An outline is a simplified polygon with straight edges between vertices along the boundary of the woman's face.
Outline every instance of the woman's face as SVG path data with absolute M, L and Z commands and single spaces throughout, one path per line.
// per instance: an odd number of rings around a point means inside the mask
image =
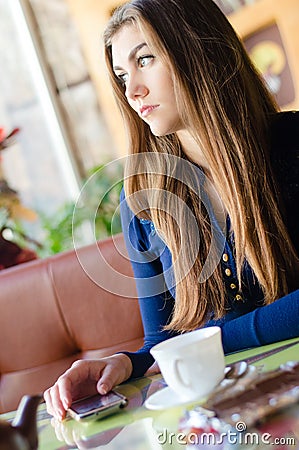
M 112 55 L 113 69 L 116 75 L 124 85 L 125 89 L 125 93 L 128 103 L 149 126 L 153 134 L 157 136 L 161 136 L 176 132 L 182 129 L 182 124 L 178 112 L 175 99 L 173 83 L 169 68 L 158 56 L 154 54 L 146 43 L 146 39 L 136 25 L 124 25 L 112 39 Z

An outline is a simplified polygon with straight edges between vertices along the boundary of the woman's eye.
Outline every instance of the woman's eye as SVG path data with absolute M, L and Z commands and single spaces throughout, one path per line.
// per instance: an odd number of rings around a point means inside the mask
M 142 56 L 138 57 L 137 61 L 138 67 L 144 67 L 148 65 L 154 58 L 154 56 L 152 55 L 144 55 L 146 56 Z
M 128 74 L 124 73 L 122 74 L 118 74 L 117 77 L 119 81 L 123 84 L 125 84 L 128 79 Z

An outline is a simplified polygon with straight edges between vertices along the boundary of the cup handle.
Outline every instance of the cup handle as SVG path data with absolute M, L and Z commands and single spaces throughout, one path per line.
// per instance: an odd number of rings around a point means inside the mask
M 176 379 L 180 382 L 179 383 L 185 387 L 189 388 L 190 386 L 190 381 L 188 380 L 186 381 L 182 376 L 179 369 L 179 365 L 181 361 L 180 359 L 175 359 L 174 362 L 173 368 Z

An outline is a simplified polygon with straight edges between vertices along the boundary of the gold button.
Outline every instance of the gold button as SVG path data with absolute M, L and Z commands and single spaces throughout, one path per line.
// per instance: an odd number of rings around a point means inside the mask
M 223 261 L 226 262 L 227 262 L 229 258 L 228 259 L 228 254 L 224 253 L 222 257 Z
M 243 299 L 241 295 L 239 294 L 238 293 L 235 297 L 235 300 L 240 301 Z
M 233 283 L 231 283 L 230 286 L 231 289 L 236 289 L 237 286 Z
M 231 276 L 231 270 L 227 268 L 226 270 L 225 268 L 225 272 L 226 276 L 229 276 L 227 277 Z

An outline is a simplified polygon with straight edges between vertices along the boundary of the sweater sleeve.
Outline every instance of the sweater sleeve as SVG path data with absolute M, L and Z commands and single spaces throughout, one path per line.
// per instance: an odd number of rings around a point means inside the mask
M 132 212 L 128 206 L 123 191 L 120 198 L 120 205 L 122 228 L 128 253 L 133 270 L 137 291 L 140 310 L 144 329 L 144 344 L 142 348 L 135 352 L 120 352 L 127 355 L 131 360 L 133 367 L 132 378 L 142 376 L 151 365 L 153 364 L 154 360 L 149 351 L 154 345 L 172 336 L 170 332 L 164 331 L 163 328 L 169 320 L 173 309 L 174 300 L 166 285 L 164 275 L 169 269 L 166 263 L 161 261 L 161 253 L 168 251 L 163 242 L 155 232 L 152 222 L 138 219 Z M 169 258 L 163 258 L 164 261 L 168 261 L 171 266 Z
M 218 325 L 222 328 L 222 340 L 225 353 L 229 353 L 244 349 L 268 344 L 279 341 L 293 338 L 299 336 L 299 290 L 297 290 L 277 300 L 272 304 L 260 307 L 249 313 L 232 320 Z

